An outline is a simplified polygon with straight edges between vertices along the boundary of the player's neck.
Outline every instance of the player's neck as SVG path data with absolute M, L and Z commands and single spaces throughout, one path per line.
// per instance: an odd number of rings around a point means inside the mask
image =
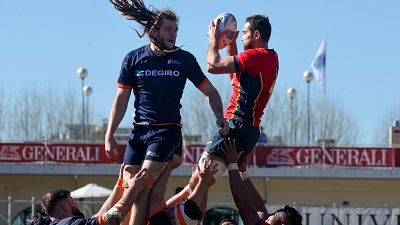
M 155 44 L 151 42 L 150 45 L 150 49 L 157 55 L 162 56 L 166 54 L 158 48 Z
M 253 47 L 256 48 L 261 48 L 268 49 L 268 42 L 255 42 Z

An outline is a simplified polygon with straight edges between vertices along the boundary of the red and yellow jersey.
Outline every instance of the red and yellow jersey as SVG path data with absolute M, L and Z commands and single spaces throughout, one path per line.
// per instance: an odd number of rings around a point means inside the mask
M 243 52 L 238 55 L 234 56 L 234 62 L 236 71 L 233 75 L 232 81 L 233 85 L 233 92 L 230 101 L 230 105 L 226 108 L 225 119 L 234 119 L 249 123 L 255 126 L 259 125 L 264 110 L 273 91 L 279 68 L 278 54 L 272 49 L 256 48 L 258 49 L 249 49 Z

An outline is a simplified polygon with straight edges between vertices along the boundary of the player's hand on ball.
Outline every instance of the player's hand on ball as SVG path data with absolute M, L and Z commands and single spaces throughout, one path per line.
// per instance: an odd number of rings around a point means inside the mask
M 207 35 L 208 37 L 209 43 L 217 43 L 219 38 L 223 35 L 222 34 L 219 30 L 218 28 L 220 21 L 221 20 L 217 20 L 217 22 L 215 25 L 214 21 L 211 21 L 209 25 L 209 30 Z

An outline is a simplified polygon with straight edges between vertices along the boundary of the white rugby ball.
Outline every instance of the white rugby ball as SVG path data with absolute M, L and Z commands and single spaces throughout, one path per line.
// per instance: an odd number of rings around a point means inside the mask
M 220 49 L 224 48 L 229 45 L 232 41 L 234 37 L 237 30 L 237 22 L 235 18 L 232 14 L 228 13 L 223 13 L 219 15 L 214 19 L 214 24 L 217 24 L 217 21 L 220 20 L 219 26 L 218 27 L 220 32 L 224 32 L 227 31 L 218 41 L 218 48 Z

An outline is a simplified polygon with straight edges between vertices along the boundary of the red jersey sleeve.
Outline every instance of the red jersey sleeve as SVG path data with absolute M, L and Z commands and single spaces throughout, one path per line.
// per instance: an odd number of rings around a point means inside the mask
M 235 56 L 234 60 L 235 64 L 235 67 L 237 72 L 248 71 L 250 76 L 258 74 L 259 71 L 260 73 L 260 67 L 262 64 L 262 59 L 259 54 L 260 54 L 260 51 L 256 49 L 249 49 Z

